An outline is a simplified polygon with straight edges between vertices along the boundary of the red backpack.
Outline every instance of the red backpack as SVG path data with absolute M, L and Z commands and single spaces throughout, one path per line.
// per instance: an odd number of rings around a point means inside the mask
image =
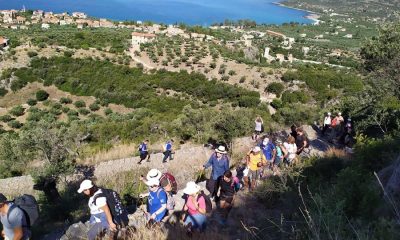
M 160 183 L 163 179 L 167 179 L 168 181 L 171 185 L 172 189 L 172 193 L 175 194 L 177 193 L 177 183 L 175 178 L 172 174 L 168 173 L 163 173 L 160 179 Z

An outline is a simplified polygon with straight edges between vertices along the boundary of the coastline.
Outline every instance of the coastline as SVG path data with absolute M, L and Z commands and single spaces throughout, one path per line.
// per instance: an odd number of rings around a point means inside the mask
M 278 6 L 287 8 L 302 11 L 307 12 L 307 15 L 303 18 L 309 19 L 315 22 L 312 24 L 314 24 L 318 25 L 320 21 L 319 19 L 320 17 L 320 13 L 319 13 L 312 11 L 299 8 L 288 6 L 284 4 L 281 2 L 273 2 L 272 4 L 278 5 Z

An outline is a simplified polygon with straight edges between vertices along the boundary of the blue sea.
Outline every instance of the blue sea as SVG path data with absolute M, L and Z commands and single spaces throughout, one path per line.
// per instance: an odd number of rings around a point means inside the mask
M 132 20 L 151 21 L 170 24 L 177 23 L 185 23 L 191 25 L 210 25 L 213 23 L 222 22 L 226 19 L 232 20 L 245 19 L 250 19 L 256 21 L 257 23 L 278 24 L 293 22 L 306 23 L 311 23 L 311 20 L 304 18 L 308 12 L 281 7 L 272 3 L 278 0 L 0 0 L 0 9 L 21 9 L 24 5 L 26 9 L 41 9 L 47 11 L 52 11 L 56 13 L 80 11 L 84 12 L 91 16 L 116 20 Z

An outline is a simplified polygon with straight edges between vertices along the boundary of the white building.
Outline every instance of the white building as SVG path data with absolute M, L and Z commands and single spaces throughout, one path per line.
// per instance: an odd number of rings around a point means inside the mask
M 87 14 L 86 14 L 82 12 L 73 12 L 72 15 L 72 17 L 83 19 L 86 19 L 87 18 Z
M 49 29 L 50 27 L 51 26 L 47 23 L 42 23 L 41 28 L 44 29 Z
M 156 38 L 156 36 L 155 34 L 147 33 L 132 32 L 132 46 L 140 46 L 140 44 L 151 42 Z

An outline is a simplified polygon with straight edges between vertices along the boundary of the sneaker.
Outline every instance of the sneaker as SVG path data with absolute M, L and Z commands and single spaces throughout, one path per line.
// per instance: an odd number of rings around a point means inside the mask
M 162 163 L 167 163 L 167 161 L 162 161 Z
M 140 162 L 137 162 L 137 164 L 141 164 L 141 160 Z

